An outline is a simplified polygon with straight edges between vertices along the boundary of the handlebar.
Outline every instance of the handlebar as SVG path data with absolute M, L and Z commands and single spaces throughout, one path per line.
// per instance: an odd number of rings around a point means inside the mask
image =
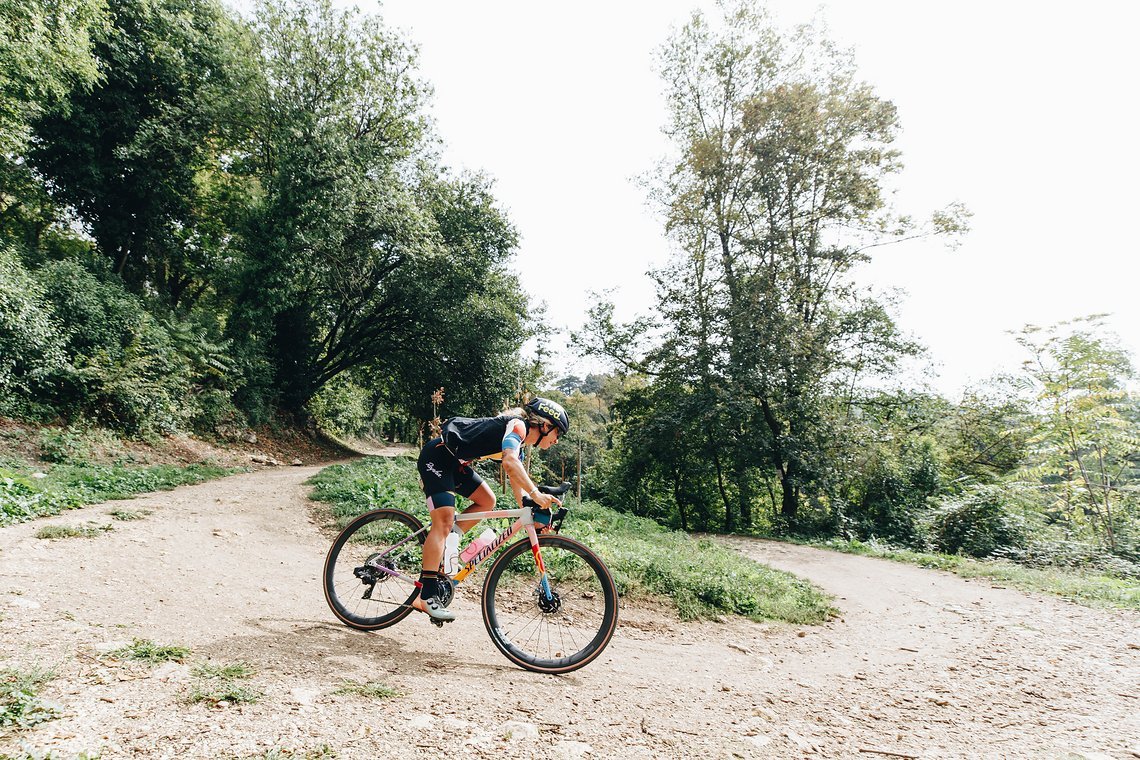
M 562 522 L 568 513 L 568 509 L 564 506 L 560 507 L 557 512 L 552 513 L 549 509 L 542 508 L 535 502 L 528 497 L 524 496 L 522 502 L 524 507 L 530 507 L 537 523 L 544 525 L 553 524 L 556 533 L 560 530 Z M 570 482 L 564 482 L 557 486 L 539 486 L 538 490 L 543 493 L 557 497 L 564 495 L 571 487 Z

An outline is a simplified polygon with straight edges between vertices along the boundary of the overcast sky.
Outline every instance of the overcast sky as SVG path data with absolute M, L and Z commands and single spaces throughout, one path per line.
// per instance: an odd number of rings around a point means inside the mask
M 1138 251 L 1133 222 L 1139 202 L 1140 153 L 1134 101 L 1140 89 L 1140 12 L 1129 2 L 979 2 L 930 3 L 846 0 L 817 6 L 834 39 L 853 48 L 862 76 L 899 108 L 904 171 L 897 181 L 896 206 L 917 216 L 959 199 L 974 212 L 973 229 L 956 252 L 931 242 L 881 248 L 859 279 L 882 290 L 905 290 L 897 314 L 899 324 L 926 345 L 938 375 L 935 387 L 951 395 L 1000 368 L 1014 369 L 1021 359 L 1007 331 L 1103 311 L 1114 315 L 1109 323 L 1135 358 L 1140 354 L 1140 295 L 1136 283 Z M 653 309 L 653 289 L 644 272 L 667 259 L 669 247 L 634 178 L 651 170 L 665 151 L 663 86 L 652 68 L 656 50 L 696 7 L 713 8 L 710 2 L 672 0 L 562 3 L 414 0 L 358 1 L 361 10 L 378 13 L 420 47 L 420 72 L 436 89 L 431 109 L 451 166 L 484 171 L 495 179 L 495 193 L 523 235 L 517 262 L 525 289 L 545 296 L 552 325 L 576 329 L 584 318 L 588 291 L 615 288 L 625 317 Z M 781 0 L 765 4 L 785 26 L 809 20 L 812 5 Z

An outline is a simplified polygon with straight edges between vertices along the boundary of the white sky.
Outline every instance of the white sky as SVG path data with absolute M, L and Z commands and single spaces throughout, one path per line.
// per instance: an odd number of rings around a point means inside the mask
M 1140 9 L 1132 2 L 1027 2 L 962 0 L 952 3 L 835 0 L 818 5 L 834 39 L 853 49 L 863 77 L 899 108 L 905 171 L 898 180 L 898 209 L 920 215 L 958 199 L 974 211 L 973 230 L 953 253 L 934 242 L 883 248 L 859 278 L 879 289 L 902 288 L 898 324 L 926 345 L 939 374 L 934 386 L 951 395 L 1000 368 L 1014 369 L 1022 359 L 1008 331 L 1103 311 L 1135 360 L 1140 354 L 1140 304 L 1134 212 L 1140 202 L 1140 162 L 1135 100 L 1140 90 Z M 431 110 L 450 165 L 484 171 L 496 180 L 495 193 L 523 235 L 517 264 L 528 292 L 549 293 L 549 283 L 560 282 L 561 297 L 548 297 L 548 320 L 557 327 L 577 328 L 585 317 L 588 291 L 617 287 L 622 317 L 651 310 L 654 290 L 644 271 L 667 258 L 668 245 L 634 178 L 652 169 L 667 148 L 659 130 L 666 123 L 661 82 L 652 69 L 655 51 L 695 7 L 712 8 L 706 0 L 661 0 L 558 3 L 418 0 L 357 1 L 363 11 L 376 12 L 420 47 L 420 74 L 436 88 Z M 812 5 L 780 0 L 766 4 L 784 26 L 807 21 Z M 565 373 L 584 369 L 571 363 Z

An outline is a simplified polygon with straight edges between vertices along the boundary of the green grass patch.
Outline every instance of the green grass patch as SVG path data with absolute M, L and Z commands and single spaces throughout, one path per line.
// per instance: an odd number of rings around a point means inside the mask
M 80 526 L 58 525 L 45 525 L 36 532 L 35 537 L 41 539 L 89 538 L 93 538 L 114 529 L 112 525 L 98 525 L 90 523 Z
M 149 510 L 113 509 L 107 514 L 114 519 L 121 521 L 135 521 L 144 519 L 153 512 Z
M 240 682 L 253 676 L 256 672 L 250 664 L 240 662 L 227 665 L 202 664 L 195 667 L 192 673 L 197 679 L 186 699 L 190 704 L 205 703 L 214 705 L 255 703 L 264 696 L 263 693 Z
M 25 729 L 58 717 L 59 712 L 56 707 L 42 700 L 38 694 L 40 686 L 55 677 L 54 671 L 40 669 L 20 670 L 9 668 L 0 669 L 0 729 Z
M 758 620 L 779 620 L 799 624 L 818 624 L 837 614 L 824 593 L 803 579 L 766 567 L 708 539 L 695 539 L 682 532 L 667 530 L 651 520 L 617 512 L 591 502 L 571 503 L 572 511 L 564 525 L 563 534 L 582 541 L 602 557 L 614 576 L 620 594 L 628 598 L 669 598 L 683 619 L 713 618 L 729 612 Z M 328 503 L 337 525 L 343 525 L 357 515 L 380 507 L 398 507 L 426 519 L 426 513 L 413 462 L 409 459 L 389 459 L 373 457 L 327 468 L 309 481 L 315 487 L 311 498 Z M 513 497 L 500 495 L 500 504 L 513 506 Z
M 173 489 L 178 486 L 199 483 L 242 471 L 203 464 L 194 464 L 184 467 L 165 465 L 146 467 L 128 467 L 119 465 L 59 464 L 39 472 L 27 465 L 0 469 L 0 526 L 24 521 L 38 517 L 58 514 L 63 511 L 110 500 L 126 499 L 141 493 Z
M 403 695 L 399 691 L 379 682 L 368 681 L 363 683 L 347 680 L 333 693 L 339 695 L 355 695 L 370 699 L 376 700 L 396 698 Z
M 342 527 L 359 514 L 382 507 L 395 507 L 426 518 L 424 496 L 419 486 L 414 462 L 408 458 L 367 457 L 347 464 L 329 466 L 307 481 L 314 489 L 310 498 L 328 504 L 336 524 Z
M 1002 560 L 982 560 L 955 555 L 921 552 L 894 547 L 877 542 L 864 542 L 856 540 L 830 539 L 809 544 L 847 553 L 881 558 L 954 573 L 964 578 L 980 578 L 1024 590 L 1047 593 L 1089 606 L 1131 609 L 1140 609 L 1140 581 L 1108 575 L 1094 571 L 1064 568 L 1033 568 Z
M 149 640 L 136 638 L 131 645 L 112 651 L 111 655 L 117 658 L 145 662 L 151 664 L 157 664 L 170 661 L 182 662 L 190 655 L 190 648 L 174 645 L 161 645 Z

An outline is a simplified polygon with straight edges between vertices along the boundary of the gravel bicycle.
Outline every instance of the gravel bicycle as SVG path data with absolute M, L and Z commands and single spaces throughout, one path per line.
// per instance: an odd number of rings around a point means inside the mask
M 559 533 L 569 510 L 564 505 L 552 514 L 524 496 L 523 508 L 455 515 L 458 522 L 478 522 L 490 519 L 514 519 L 509 528 L 462 566 L 442 587 L 441 602 L 447 607 L 454 598 L 455 590 L 478 566 L 506 546 L 490 566 L 483 583 L 481 605 L 484 624 L 495 646 L 510 660 L 525 669 L 546 673 L 568 673 L 593 661 L 606 648 L 616 627 L 618 607 L 616 585 L 605 563 L 586 546 Z M 338 619 L 352 628 L 369 631 L 389 627 L 408 617 L 419 594 L 422 549 L 428 530 L 415 516 L 396 508 L 382 508 L 357 516 L 336 536 L 324 563 L 323 584 L 326 600 Z M 558 487 L 540 486 L 542 492 L 560 497 L 569 487 L 569 483 Z M 510 538 L 523 531 L 527 536 L 507 546 Z

